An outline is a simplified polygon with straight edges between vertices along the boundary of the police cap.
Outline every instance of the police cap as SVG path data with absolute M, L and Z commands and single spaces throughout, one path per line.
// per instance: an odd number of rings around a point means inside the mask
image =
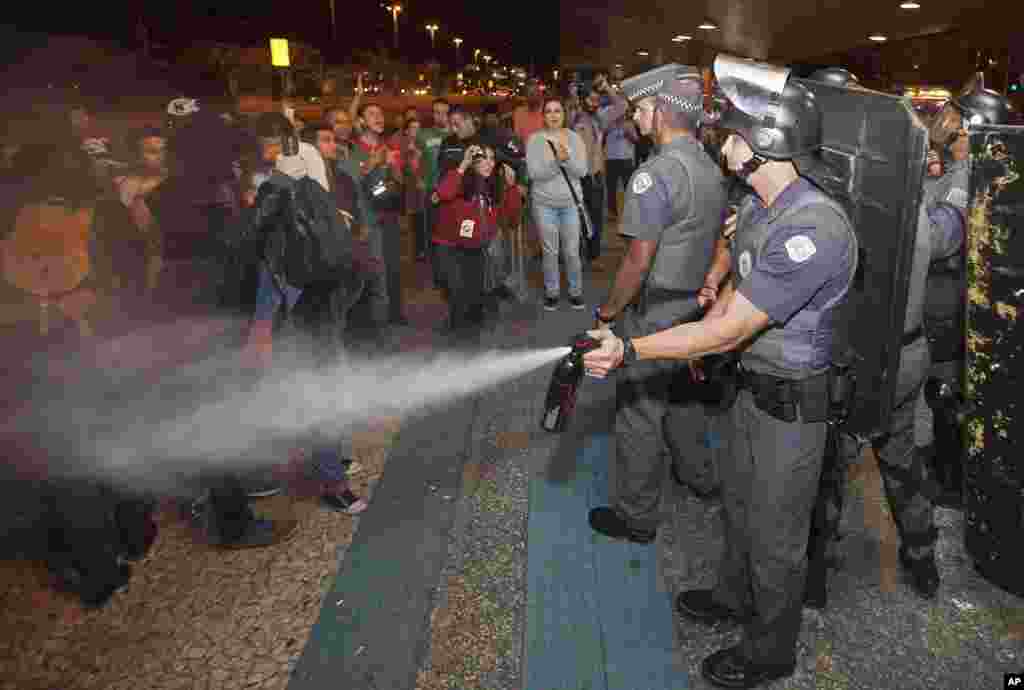
M 700 124 L 703 112 L 703 78 L 698 68 L 671 63 L 633 76 L 622 82 L 622 92 L 628 100 L 635 101 L 652 96 L 656 98 L 660 106 L 674 110 L 688 116 L 694 124 Z

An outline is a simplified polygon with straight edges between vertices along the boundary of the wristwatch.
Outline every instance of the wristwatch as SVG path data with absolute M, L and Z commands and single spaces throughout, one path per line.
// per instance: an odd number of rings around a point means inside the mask
M 631 339 L 624 339 L 623 341 L 624 349 L 623 358 L 621 366 L 625 367 L 637 361 L 638 356 Z

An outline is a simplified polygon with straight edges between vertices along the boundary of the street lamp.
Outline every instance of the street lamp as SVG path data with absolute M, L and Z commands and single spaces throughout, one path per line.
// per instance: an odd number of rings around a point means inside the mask
M 394 38 L 394 48 L 397 54 L 399 45 L 398 24 L 398 15 L 402 12 L 403 8 L 401 4 L 394 2 L 388 5 L 382 5 L 382 7 L 388 11 L 393 16 Z
M 492 56 L 486 54 L 481 57 L 485 61 L 485 65 L 489 67 L 490 61 L 493 59 Z
M 478 48 L 474 50 L 474 62 L 478 62 L 478 58 L 481 52 L 483 52 Z
M 456 48 L 456 67 L 458 68 L 460 61 L 460 48 L 462 43 L 464 42 L 462 38 L 457 37 L 452 40 Z
M 426 30 L 430 33 L 432 50 L 433 53 L 435 46 L 435 33 L 439 28 L 438 24 L 432 23 L 425 26 Z

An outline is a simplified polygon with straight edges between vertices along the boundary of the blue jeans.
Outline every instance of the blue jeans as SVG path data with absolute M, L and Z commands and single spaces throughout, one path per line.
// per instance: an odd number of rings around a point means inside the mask
M 302 289 L 294 287 L 283 282 L 280 283 L 280 289 L 276 286 L 270 270 L 265 263 L 260 263 L 258 289 L 254 317 L 257 320 L 273 319 L 277 311 L 282 304 L 283 298 L 287 298 L 289 311 L 293 309 L 302 293 Z
M 580 256 L 580 223 L 577 209 L 572 205 L 562 208 L 546 206 L 535 201 L 533 205 L 535 221 L 538 227 L 543 249 L 543 257 L 542 261 L 546 297 L 558 298 L 560 291 L 559 250 L 564 254 L 568 284 L 569 297 L 582 297 L 582 264 Z

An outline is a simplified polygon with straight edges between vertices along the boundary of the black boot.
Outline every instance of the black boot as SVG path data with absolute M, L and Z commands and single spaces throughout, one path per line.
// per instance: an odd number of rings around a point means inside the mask
M 934 545 L 937 538 L 937 532 L 934 527 L 922 535 L 904 535 L 902 544 L 899 551 L 900 562 L 909 577 L 913 589 L 922 597 L 930 600 L 936 596 L 940 582 L 940 578 L 935 561 L 934 548 L 929 549 L 924 556 L 912 557 L 908 554 L 908 549 L 915 549 Z
M 935 598 L 940 584 L 940 577 L 935 562 L 934 551 L 925 556 L 913 558 L 906 554 L 905 549 L 901 547 L 899 556 L 902 565 L 909 576 L 912 587 L 922 598 L 930 600 Z

